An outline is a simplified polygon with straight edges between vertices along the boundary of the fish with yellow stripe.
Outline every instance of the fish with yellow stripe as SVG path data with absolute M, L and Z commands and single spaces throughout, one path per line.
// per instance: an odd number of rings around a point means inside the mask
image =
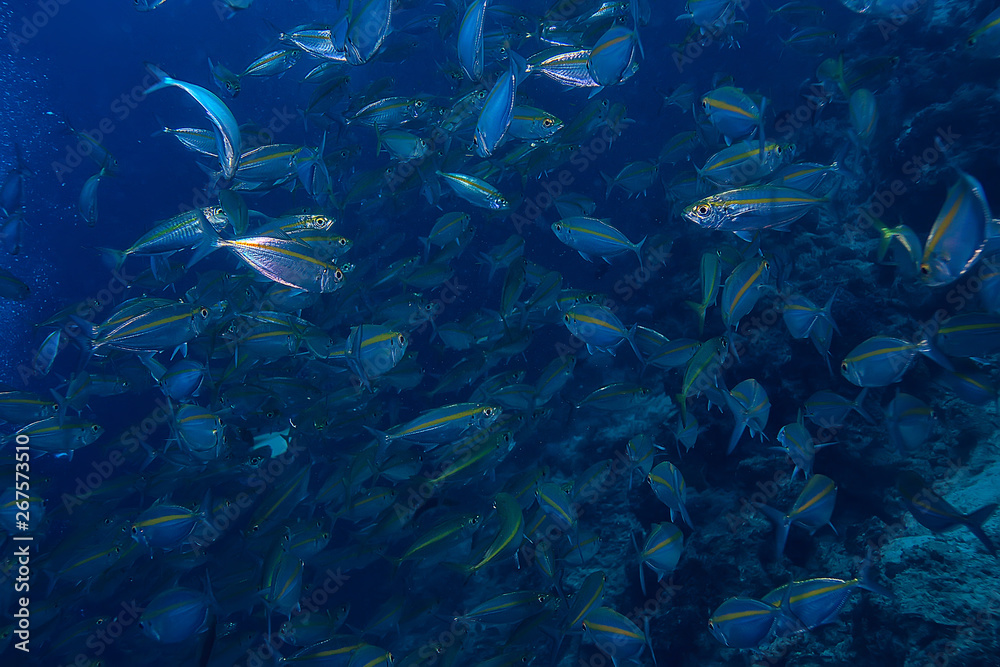
M 189 266 L 218 248 L 226 248 L 259 274 L 275 282 L 307 292 L 329 293 L 338 290 L 343 284 L 344 272 L 338 266 L 317 257 L 315 250 L 306 243 L 289 236 L 248 236 L 231 239 L 222 238 L 202 219 L 204 241 L 190 261 Z
M 140 301 L 127 311 L 116 311 L 117 317 L 111 317 L 100 325 L 95 325 L 74 315 L 72 319 L 81 327 L 88 353 L 93 353 L 105 348 L 137 352 L 161 350 L 180 347 L 200 335 L 216 316 L 226 309 L 223 303 L 214 308 L 197 303 L 177 302 L 162 303 L 163 300 L 146 299 Z
M 797 189 L 774 185 L 752 185 L 711 195 L 686 207 L 683 212 L 684 217 L 703 228 L 731 232 L 743 240 L 751 241 L 752 233 L 764 229 L 774 229 L 783 230 L 813 210 L 829 204 L 829 200 Z
M 965 40 L 966 49 L 973 57 L 981 59 L 991 59 L 1000 58 L 1000 7 L 988 14 L 973 30 Z
M 646 566 L 656 573 L 658 583 L 675 571 L 683 551 L 683 534 L 679 528 L 673 524 L 668 522 L 653 524 L 641 550 L 636 543 L 639 561 L 641 590 L 647 595 L 644 570 Z
M 507 210 L 511 207 L 507 199 L 494 187 L 480 178 L 466 174 L 437 171 L 437 175 L 445 181 L 456 195 L 477 207 L 492 210 Z
M 902 471 L 897 480 L 897 488 L 903 499 L 904 504 L 916 521 L 923 526 L 936 533 L 947 531 L 962 526 L 969 529 L 992 555 L 997 556 L 996 547 L 983 529 L 983 524 L 991 517 L 998 507 L 996 503 L 989 504 L 968 514 L 964 514 L 954 507 L 935 492 L 918 474 L 911 471 Z
M 795 145 L 767 141 L 762 149 L 758 142 L 743 140 L 719 151 L 709 158 L 701 169 L 695 169 L 700 178 L 719 186 L 739 186 L 762 180 L 770 175 L 786 162 L 794 158 Z
M 560 241 L 576 251 L 585 259 L 592 262 L 594 257 L 600 257 L 610 264 L 609 258 L 631 251 L 637 255 L 641 268 L 642 264 L 642 249 L 647 237 L 645 237 L 637 243 L 630 242 L 624 234 L 605 220 L 583 216 L 578 216 L 563 219 L 551 224 L 551 229 Z
M 915 343 L 888 336 L 875 336 L 856 346 L 844 359 L 841 365 L 841 372 L 847 380 L 859 387 L 876 387 L 887 386 L 899 381 L 908 370 L 919 354 L 930 358 L 947 370 L 954 370 L 952 364 L 930 341 L 925 339 Z
M 397 440 L 405 440 L 431 447 L 451 442 L 472 431 L 486 429 L 498 419 L 502 411 L 498 406 L 475 403 L 457 403 L 427 410 L 417 417 L 405 423 L 394 427 L 384 432 L 369 428 L 368 430 L 378 437 L 382 449 Z
M 211 506 L 207 496 L 200 509 L 196 511 L 181 506 L 164 503 L 157 503 L 137 516 L 131 527 L 132 538 L 138 543 L 151 549 L 169 550 L 178 547 L 192 532 L 197 524 L 205 520 L 205 509 Z
M 776 532 L 776 551 L 778 558 L 782 557 L 790 529 L 794 525 L 802 526 L 812 534 L 827 524 L 837 533 L 830 520 L 836 500 L 837 487 L 833 480 L 823 475 L 813 475 L 807 482 L 792 506 L 786 514 L 763 503 L 753 502 L 754 506 L 760 511 L 774 524 Z
M 871 575 L 871 556 L 862 563 L 858 577 L 850 580 L 844 580 L 833 578 L 816 578 L 792 582 L 770 592 L 761 599 L 762 602 L 773 605 L 778 609 L 778 622 L 775 627 L 778 637 L 810 630 L 835 622 L 840 611 L 852 593 L 858 590 L 865 590 L 891 598 L 895 597 L 891 591 L 874 580 Z
M 924 283 L 930 286 L 938 286 L 952 283 L 963 275 L 975 264 L 989 241 L 1000 236 L 1000 223 L 992 219 L 989 205 L 980 182 L 970 175 L 960 171 L 958 180 L 949 190 L 945 201 L 928 235 L 920 265 L 920 276 Z
M 763 98 L 759 105 L 747 94 L 742 89 L 731 86 L 723 86 L 710 91 L 701 98 L 701 106 L 712 126 L 722 134 L 729 146 L 734 140 L 746 138 L 757 132 L 761 150 L 764 150 L 763 123 L 766 102 Z
M 722 290 L 721 302 L 722 318 L 725 325 L 734 330 L 738 328 L 740 320 L 752 311 L 760 297 L 763 290 L 768 287 L 770 277 L 771 265 L 769 260 L 761 257 L 756 257 L 747 260 L 738 265 L 727 278 Z
M 641 362 L 642 357 L 635 341 L 636 325 L 626 328 L 615 314 L 604 306 L 593 303 L 580 303 L 567 310 L 563 317 L 563 321 L 570 333 L 586 345 L 588 352 L 601 351 L 614 355 L 617 348 L 623 341 L 628 341 Z
M 54 416 L 28 424 L 11 435 L 0 437 L 0 446 L 15 442 L 19 444 L 28 441 L 37 455 L 48 453 L 59 455 L 67 455 L 71 458 L 74 451 L 96 441 L 105 430 L 102 425 L 88 421 L 76 419 L 67 419 L 60 416 Z
M 601 607 L 588 614 L 582 624 L 591 641 L 603 652 L 610 656 L 614 667 L 626 667 L 642 664 L 639 659 L 647 648 L 652 657 L 653 651 L 648 629 L 649 616 L 645 616 L 646 632 L 627 617 L 608 607 Z

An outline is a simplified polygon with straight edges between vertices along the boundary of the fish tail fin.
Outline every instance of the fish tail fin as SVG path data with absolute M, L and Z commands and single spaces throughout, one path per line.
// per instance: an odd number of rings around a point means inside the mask
M 372 428 L 372 427 L 365 426 L 363 427 L 376 438 L 377 442 L 376 460 L 381 460 L 386 450 L 391 443 L 391 436 L 386 432 Z
M 644 236 L 642 240 L 637 244 L 633 244 L 633 249 L 637 255 L 639 261 L 640 269 L 644 267 L 643 257 L 642 253 L 643 247 L 647 240 L 649 236 Z
M 523 81 L 531 73 L 526 60 L 524 57 L 512 50 L 509 50 L 509 55 L 511 62 L 511 68 L 515 75 L 515 87 L 519 86 Z
M 606 174 L 604 172 L 600 172 L 600 176 L 605 182 L 607 186 L 606 191 L 606 199 L 610 196 L 610 192 L 611 192 L 614 186 L 614 180 Z
M 127 256 L 125 251 L 118 250 L 104 247 L 95 247 L 100 255 L 102 261 L 108 269 L 114 271 L 119 270 L 124 263 Z
M 640 24 L 640 13 L 639 0 L 631 0 L 630 5 L 630 12 L 632 17 L 636 46 L 638 46 L 640 55 L 644 60 L 644 50 L 638 29 Z
M 741 437 L 746 428 L 747 424 L 745 420 L 739 417 L 737 423 L 735 426 L 729 441 L 727 449 L 727 455 L 733 452 Z
M 382 144 L 381 133 L 380 128 L 377 122 L 373 124 L 373 128 L 375 133 L 376 151 L 376 156 L 380 155 L 382 151 Z M 388 152 L 388 149 L 385 150 Z
M 55 388 L 50 388 L 49 391 L 56 403 L 58 423 L 63 425 L 69 406 L 68 402 L 65 396 L 60 395 Z
M 708 304 L 691 301 L 684 301 L 685 305 L 694 310 L 698 317 L 699 325 L 699 336 L 703 334 L 705 318 L 708 307 Z
M 776 556 L 779 560 L 782 558 L 790 527 L 790 522 L 787 521 L 787 516 L 783 513 L 765 504 L 754 502 L 754 507 L 760 511 L 775 526 L 776 550 Z
M 71 314 L 69 317 L 80 329 L 82 334 L 88 341 L 92 341 L 96 339 L 98 335 L 98 325 L 75 314 Z
M 870 573 L 874 558 L 873 553 L 869 551 L 861 565 L 858 577 L 858 582 L 860 587 L 866 590 L 892 598 L 895 598 L 894 593 L 887 588 L 878 583 L 872 578 Z
M 626 330 L 625 338 L 629 343 L 641 364 L 644 363 L 642 355 L 637 345 L 635 337 L 637 330 L 638 323 L 634 324 Z
M 932 360 L 940 366 L 950 371 L 954 372 L 954 367 L 944 354 L 929 339 L 923 340 L 918 344 L 917 351 Z
M 838 286 L 822 308 L 822 314 L 830 324 L 834 330 L 838 335 L 842 335 L 832 315 L 832 306 L 838 295 L 840 288 Z
M 646 614 L 644 616 L 644 627 L 643 625 L 644 632 L 645 644 L 648 649 L 653 662 L 654 667 L 658 667 L 658 665 L 652 643 L 652 638 L 650 632 L 650 615 Z
M 996 549 L 992 542 L 983 529 L 982 526 L 992 515 L 996 510 L 998 505 L 994 503 L 985 506 L 971 513 L 965 517 L 965 524 L 970 530 L 983 544 L 992 555 L 996 556 Z
M 686 402 L 687 396 L 682 392 L 675 395 L 674 397 L 679 409 L 682 422 L 687 422 L 687 411 Z
M 680 507 L 680 512 L 683 520 L 690 528 L 694 529 L 694 526 L 688 511 L 686 507 L 686 503 L 681 502 Z
M 186 267 L 189 271 L 191 267 L 222 246 L 223 242 L 216 231 L 208 221 L 202 211 L 197 210 L 197 213 L 202 234 L 202 240 L 200 241 Z
M 869 423 L 874 423 L 874 420 L 870 414 L 862 407 L 867 395 L 869 388 L 865 386 L 859 393 L 852 404 L 851 409 L 858 413 L 863 419 Z
M 777 637 L 785 637 L 807 631 L 809 629 L 795 613 L 791 609 L 790 601 L 791 587 L 791 581 L 785 587 L 781 602 L 778 606 L 771 605 L 774 609 L 775 621 L 772 629 Z
M 167 133 L 168 126 L 166 125 L 158 115 L 154 114 L 154 117 L 159 128 L 149 136 L 153 137 L 159 136 Z
M 760 108 L 760 115 L 758 129 L 758 137 L 760 153 L 761 156 L 765 155 L 765 148 L 766 144 L 765 137 L 765 113 L 767 106 L 767 97 L 762 97 Z
M 150 372 L 151 376 L 156 382 L 160 382 L 167 370 L 165 366 L 154 358 L 155 352 L 147 351 L 136 355 L 143 366 Z
M 765 4 L 762 0 L 761 5 L 764 7 L 768 14 L 765 20 L 765 24 L 769 22 L 773 18 L 777 15 L 777 12 L 773 9 L 766 3 Z
M 147 95 L 158 90 L 174 85 L 174 80 L 159 67 L 152 63 L 146 61 L 145 66 L 148 72 L 154 76 L 157 80 L 153 85 L 149 87 L 144 91 L 144 95 Z

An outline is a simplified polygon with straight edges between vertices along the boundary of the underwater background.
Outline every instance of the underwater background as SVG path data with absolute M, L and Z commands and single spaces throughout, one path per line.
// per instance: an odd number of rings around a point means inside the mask
M 1000 12 L 989 2 L 874 0 L 547 2 L 189 0 L 0 1 L 0 174 L 0 606 L 0 662 L 19 665 L 999 665 L 1000 578 L 996 577 L 1000 467 L 997 389 L 1000 346 L 1000 224 L 990 212 L 1000 196 Z

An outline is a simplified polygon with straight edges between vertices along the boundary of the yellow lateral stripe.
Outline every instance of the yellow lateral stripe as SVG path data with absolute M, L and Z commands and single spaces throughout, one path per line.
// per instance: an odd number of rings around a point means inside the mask
M 193 519 L 193 514 L 172 514 L 153 518 L 141 521 L 137 521 L 134 525 L 143 528 L 157 525 L 172 521 L 184 519 Z
M 752 609 L 721 615 L 711 619 L 714 623 L 718 624 L 734 620 L 763 615 L 769 615 L 773 613 L 773 611 L 769 609 Z
M 844 363 L 854 363 L 862 360 L 880 355 L 903 351 L 912 351 L 915 346 L 907 344 L 909 345 L 890 347 L 885 347 L 862 353 L 854 357 L 845 358 Z
M 942 219 L 942 223 L 936 226 L 934 233 L 928 241 L 925 247 L 924 258 L 925 262 L 930 257 L 942 237 L 950 227 L 963 202 L 964 194 L 957 196 L 953 205 L 946 213 Z

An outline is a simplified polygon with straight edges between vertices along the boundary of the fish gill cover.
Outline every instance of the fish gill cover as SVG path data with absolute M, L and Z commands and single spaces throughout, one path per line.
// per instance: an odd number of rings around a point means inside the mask
M 997 391 L 1000 342 L 1000 228 L 991 211 L 998 198 L 1000 12 L 990 3 L 935 0 L 535 1 L 22 0 L 2 3 L 0 166 L 0 558 L 0 650 L 4 664 L 71 665 L 843 665 L 997 665 L 996 509 L 1000 485 Z

